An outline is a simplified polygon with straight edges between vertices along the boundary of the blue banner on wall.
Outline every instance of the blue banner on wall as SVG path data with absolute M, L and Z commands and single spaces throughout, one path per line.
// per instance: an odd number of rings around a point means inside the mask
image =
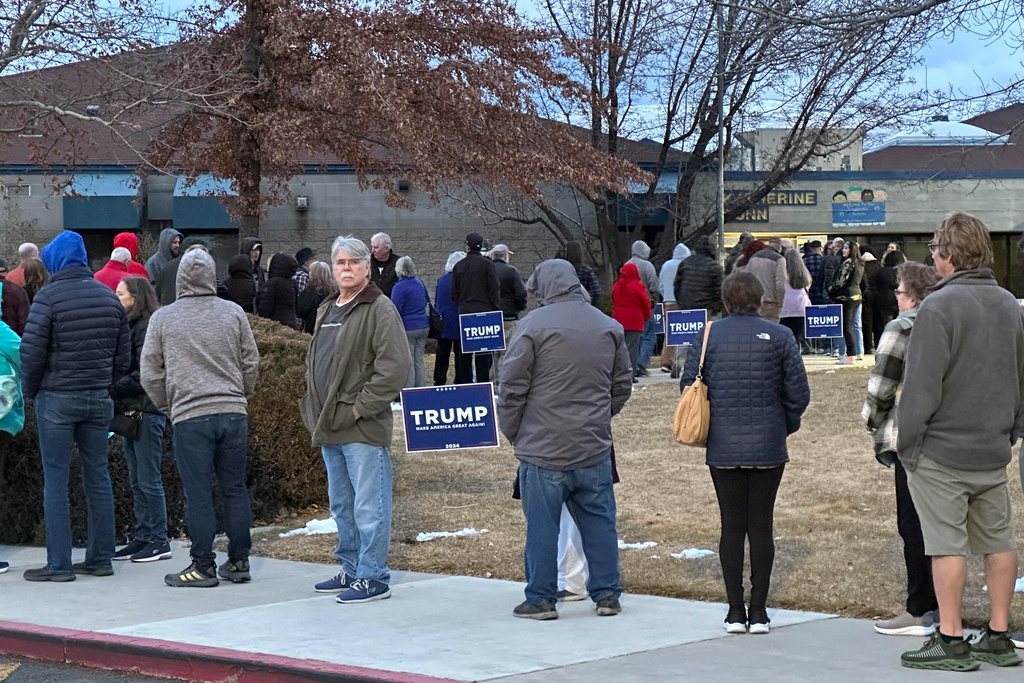
M 656 334 L 665 334 L 666 330 L 664 316 L 664 307 L 663 303 L 657 303 L 652 309 L 652 318 L 654 319 L 655 331 Z
M 839 303 L 829 305 L 814 305 L 805 307 L 805 337 L 809 339 L 816 338 L 843 337 L 842 314 L 842 307 Z
M 832 222 L 834 227 L 886 225 L 886 219 L 885 202 L 879 201 L 859 202 L 832 203 Z
M 707 321 L 707 309 L 692 309 L 688 310 L 668 311 L 665 316 L 667 323 L 667 330 L 665 343 L 670 346 L 692 346 L 701 333 Z
M 483 313 L 463 314 L 459 315 L 460 325 L 460 331 L 463 353 L 498 351 L 505 350 L 503 315 L 501 311 L 493 311 Z
M 469 384 L 403 389 L 401 393 L 402 411 L 407 452 L 416 452 L 495 447 L 499 446 L 494 396 L 492 383 Z

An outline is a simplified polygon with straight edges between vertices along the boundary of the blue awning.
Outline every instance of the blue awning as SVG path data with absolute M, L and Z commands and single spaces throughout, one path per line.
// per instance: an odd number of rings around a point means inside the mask
M 199 177 L 193 185 L 189 186 L 185 177 L 178 177 L 173 193 L 173 206 L 172 215 L 174 229 L 181 230 L 237 229 L 238 225 L 230 216 L 218 197 L 238 195 L 230 188 L 231 182 L 205 173 Z
M 63 228 L 71 230 L 134 230 L 139 228 L 141 217 L 141 207 L 135 201 L 138 196 L 137 178 L 131 174 L 76 174 L 67 187 L 63 199 Z

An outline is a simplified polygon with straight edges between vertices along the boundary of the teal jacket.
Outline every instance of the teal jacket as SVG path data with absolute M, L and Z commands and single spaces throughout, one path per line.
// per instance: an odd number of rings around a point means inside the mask
M 12 390 L 16 393 L 15 401 L 11 410 L 0 419 L 0 430 L 15 435 L 21 431 L 24 425 L 25 415 L 25 406 L 21 386 L 20 338 L 6 323 L 0 322 L 0 377 L 8 375 L 15 375 L 15 385 Z M 0 401 L 4 397 L 0 396 Z

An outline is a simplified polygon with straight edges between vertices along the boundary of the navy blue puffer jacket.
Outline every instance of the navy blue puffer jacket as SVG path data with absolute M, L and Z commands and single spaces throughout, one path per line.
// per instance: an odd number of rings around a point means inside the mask
M 128 371 L 130 362 L 129 330 L 125 311 L 112 289 L 95 280 L 87 264 L 86 252 L 81 236 L 66 230 L 43 249 L 41 256 L 48 270 L 54 274 L 49 283 L 37 293 L 31 306 L 21 345 L 22 383 L 25 400 L 34 399 L 39 390 L 61 392 L 106 391 Z
M 714 323 L 711 327 L 703 374 L 710 402 L 710 425 L 707 443 L 706 464 L 712 467 L 770 467 L 788 463 L 786 437 L 799 429 L 801 417 L 809 402 L 810 394 L 804 367 L 793 333 L 787 327 L 765 320 L 754 312 L 738 312 Z M 702 339 L 689 352 L 680 387 L 692 384 L 698 369 Z

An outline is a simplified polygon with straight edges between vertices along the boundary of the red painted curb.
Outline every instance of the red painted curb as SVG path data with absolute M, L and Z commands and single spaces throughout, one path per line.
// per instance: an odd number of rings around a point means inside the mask
M 152 639 L 42 626 L 0 620 L 0 653 L 48 661 L 68 663 L 94 668 L 123 671 L 195 681 L 218 683 L 292 683 L 310 682 L 325 683 L 462 683 L 454 680 L 412 673 L 395 672 L 259 653 L 253 653 Z

